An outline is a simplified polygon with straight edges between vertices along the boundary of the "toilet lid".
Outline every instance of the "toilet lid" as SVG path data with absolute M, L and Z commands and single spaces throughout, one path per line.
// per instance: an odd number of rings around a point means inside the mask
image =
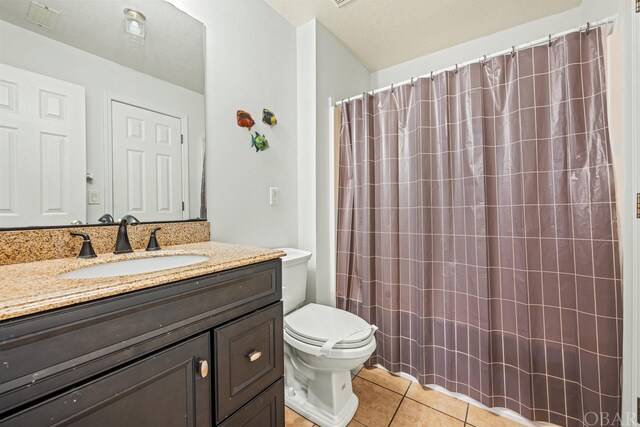
M 309 304 L 286 316 L 284 320 L 286 332 L 293 337 L 308 344 L 322 347 L 326 342 L 335 342 L 334 348 L 355 348 L 365 345 L 371 340 L 376 328 L 354 314 L 332 307 L 315 304 Z

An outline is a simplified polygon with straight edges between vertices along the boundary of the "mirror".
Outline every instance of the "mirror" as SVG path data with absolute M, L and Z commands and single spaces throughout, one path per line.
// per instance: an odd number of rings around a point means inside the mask
M 0 4 L 0 228 L 105 223 L 130 214 L 143 223 L 206 218 L 203 182 L 205 173 L 204 25 L 164 0 L 2 0 Z

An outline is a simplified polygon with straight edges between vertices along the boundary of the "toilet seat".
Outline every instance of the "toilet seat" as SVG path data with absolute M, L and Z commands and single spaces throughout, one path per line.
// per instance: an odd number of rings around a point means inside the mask
M 284 322 L 285 337 L 290 344 L 299 348 L 294 342 L 305 343 L 305 352 L 312 348 L 311 352 L 317 355 L 326 355 L 335 350 L 346 349 L 359 349 L 367 346 L 374 339 L 373 335 L 377 328 L 369 324 L 359 317 L 346 311 L 331 307 L 315 304 L 308 304 L 285 317 Z

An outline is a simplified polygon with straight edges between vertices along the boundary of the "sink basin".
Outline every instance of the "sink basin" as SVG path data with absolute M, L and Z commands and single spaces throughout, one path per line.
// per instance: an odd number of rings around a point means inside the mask
M 182 267 L 200 263 L 211 259 L 207 256 L 193 255 L 174 255 L 172 256 L 162 256 L 113 262 L 79 269 L 60 275 L 61 278 L 78 279 L 102 278 L 146 273 Z

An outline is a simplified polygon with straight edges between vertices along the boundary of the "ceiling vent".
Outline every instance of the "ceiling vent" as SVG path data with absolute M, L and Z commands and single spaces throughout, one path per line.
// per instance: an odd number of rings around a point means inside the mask
M 336 5 L 337 7 L 341 7 L 344 6 L 352 0 L 332 0 Z
M 42 4 L 32 1 L 30 5 L 29 10 L 27 16 L 27 20 L 39 26 L 52 30 L 56 27 L 60 17 L 61 13 Z

